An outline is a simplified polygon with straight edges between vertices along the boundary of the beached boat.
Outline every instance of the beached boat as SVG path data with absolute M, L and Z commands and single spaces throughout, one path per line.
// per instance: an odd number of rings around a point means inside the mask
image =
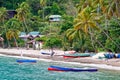
M 41 54 L 50 55 L 51 55 L 51 52 L 41 52 Z
M 63 57 L 66 58 L 72 58 L 85 57 L 89 57 L 90 55 L 90 53 L 75 53 L 73 54 L 64 54 Z
M 38 61 L 35 60 L 23 59 L 19 60 L 16 60 L 16 62 L 21 63 L 36 63 Z
M 66 71 L 79 72 L 86 71 L 91 72 L 95 72 L 99 70 L 96 68 L 73 68 L 63 67 L 55 66 L 51 66 L 47 69 L 50 71 Z
M 115 57 L 115 54 L 111 53 L 106 53 L 104 54 L 105 58 L 110 59 L 111 59 Z
M 116 59 L 117 58 L 120 58 L 120 52 L 119 54 L 115 54 Z

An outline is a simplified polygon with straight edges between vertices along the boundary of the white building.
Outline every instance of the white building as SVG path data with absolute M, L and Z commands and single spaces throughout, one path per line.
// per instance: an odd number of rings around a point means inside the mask
M 51 21 L 56 22 L 61 21 L 61 16 L 59 15 L 53 15 L 49 16 L 49 21 L 50 21 L 53 22 Z

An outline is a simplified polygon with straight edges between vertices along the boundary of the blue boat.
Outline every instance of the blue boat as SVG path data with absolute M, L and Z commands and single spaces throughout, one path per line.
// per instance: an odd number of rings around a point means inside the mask
M 120 52 L 119 54 L 115 54 L 116 59 L 117 58 L 120 58 Z
M 40 54 L 51 55 L 51 53 L 49 52 L 40 52 L 42 53 Z
M 29 63 L 36 63 L 38 61 L 35 60 L 23 59 L 19 60 L 16 60 L 16 62 L 21 63 L 26 63 L 24 62 Z
M 50 66 L 49 70 L 62 71 L 66 71 L 79 72 L 86 71 L 91 72 L 95 72 L 99 70 L 96 68 L 70 68 L 64 67 L 54 66 Z

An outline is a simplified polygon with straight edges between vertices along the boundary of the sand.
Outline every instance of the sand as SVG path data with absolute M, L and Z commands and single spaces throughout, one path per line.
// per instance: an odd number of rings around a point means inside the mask
M 120 70 L 120 59 L 117 59 L 117 58 L 105 60 L 106 59 L 95 59 L 91 57 L 79 58 L 63 58 L 64 52 L 65 51 L 59 50 L 54 50 L 55 53 L 53 57 L 52 57 L 49 55 L 44 55 L 40 53 L 40 50 L 35 50 L 31 49 L 27 50 L 23 48 L 15 49 L 17 48 L 7 49 L 0 48 L 0 54 L 1 54 L 0 56 L 4 56 L 15 57 L 21 58 L 22 55 L 22 58 L 27 58 L 40 60 L 49 61 L 58 62 L 71 64 L 75 65 L 73 64 L 87 66 L 95 67 L 103 69 L 118 70 Z M 48 52 L 51 50 L 43 50 L 42 51 Z

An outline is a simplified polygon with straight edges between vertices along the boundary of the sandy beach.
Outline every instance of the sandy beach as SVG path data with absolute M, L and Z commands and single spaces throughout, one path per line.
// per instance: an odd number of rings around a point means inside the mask
M 63 58 L 64 51 L 60 50 L 54 50 L 55 53 L 53 57 L 52 57 L 49 55 L 44 55 L 40 53 L 40 50 L 33 50 L 31 49 L 27 50 L 22 48 L 18 49 L 13 48 L 11 49 L 4 49 L 0 48 L 0 56 L 16 57 L 21 58 L 22 55 L 22 58 L 27 58 L 40 60 L 49 61 L 58 62 L 72 64 L 80 65 L 85 66 L 97 67 L 98 68 L 105 69 L 116 70 L 120 70 L 120 59 L 118 59 L 116 58 L 107 60 L 103 59 L 95 59 L 91 57 L 79 58 Z M 49 50 L 45 50 L 43 51 L 49 52 Z

